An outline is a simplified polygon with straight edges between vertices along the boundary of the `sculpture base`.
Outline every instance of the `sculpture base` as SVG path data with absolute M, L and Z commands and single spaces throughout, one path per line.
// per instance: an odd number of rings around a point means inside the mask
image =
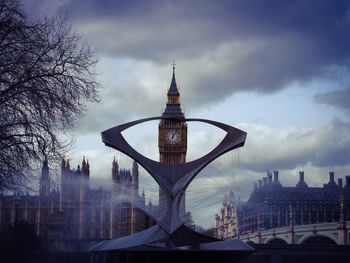
M 147 250 L 149 251 L 141 250 L 136 250 L 132 251 L 120 251 L 112 253 L 104 254 L 92 254 L 90 262 L 99 263 L 109 262 L 112 263 L 143 263 L 147 262 L 158 263 L 165 263 L 163 262 L 172 263 L 183 263 L 206 262 L 212 262 L 229 263 L 238 262 L 251 254 L 255 250 L 249 251 L 246 250 L 242 251 L 233 250 L 231 251 L 223 251 L 201 250 L 182 251 L 178 250 Z
M 209 261 L 222 263 L 227 262 L 237 262 L 255 251 L 253 248 L 239 240 L 235 239 L 227 240 L 222 241 L 196 232 L 184 225 L 171 235 L 162 230 L 159 226 L 155 226 L 133 235 L 112 240 L 105 240 L 96 245 L 89 250 L 92 253 L 90 263 L 121 262 L 134 263 L 143 262 L 150 262 L 154 263 L 159 262 L 178 262 L 182 263 L 189 262 L 207 262 Z

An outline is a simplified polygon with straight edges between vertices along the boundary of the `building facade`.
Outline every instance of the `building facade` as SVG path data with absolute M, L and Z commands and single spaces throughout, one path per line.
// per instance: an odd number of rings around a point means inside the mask
M 117 161 L 113 160 L 112 167 L 112 178 L 113 182 L 111 190 L 101 189 L 91 189 L 89 183 L 90 170 L 89 162 L 84 160 L 75 170 L 70 168 L 69 160 L 62 160 L 61 169 L 61 182 L 59 191 L 50 190 L 50 180 L 48 162 L 44 162 L 40 179 L 39 195 L 32 196 L 28 195 L 0 195 L 0 224 L 2 228 L 12 224 L 16 221 L 26 221 L 33 225 L 37 234 L 44 240 L 99 240 L 117 238 L 138 232 L 152 225 L 154 221 L 143 211 L 147 210 L 144 192 L 140 196 L 138 179 L 139 175 L 137 162 L 134 162 L 131 170 L 119 169 Z
M 237 214 L 237 222 L 236 235 L 232 235 L 228 233 L 228 228 L 225 224 L 231 220 L 229 215 L 231 207 L 223 204 L 221 214 L 215 217 L 216 223 L 215 232 L 217 237 L 222 238 L 230 238 L 268 229 L 273 229 L 288 226 L 292 226 L 336 222 L 350 221 L 350 176 L 346 176 L 346 183 L 344 187 L 341 177 L 336 184 L 334 177 L 334 172 L 329 172 L 329 181 L 322 187 L 309 187 L 304 178 L 304 172 L 299 172 L 299 180 L 295 187 L 283 187 L 278 178 L 278 171 L 274 171 L 272 175 L 269 171 L 266 176 L 254 184 L 254 189 L 247 202 L 238 202 L 234 204 Z

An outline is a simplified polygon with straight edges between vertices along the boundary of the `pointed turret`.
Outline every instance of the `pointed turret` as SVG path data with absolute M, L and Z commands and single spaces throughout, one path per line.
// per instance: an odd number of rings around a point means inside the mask
M 132 172 L 132 180 L 138 184 L 139 177 L 139 173 L 138 166 L 137 162 L 134 159 L 133 163 Z
M 82 166 L 80 167 L 82 167 L 81 172 L 82 170 L 82 174 L 84 174 L 86 170 L 86 165 L 85 156 L 83 156 Z
M 39 184 L 40 184 L 40 193 L 39 191 L 40 196 L 48 196 L 50 192 L 50 184 L 49 171 L 48 162 L 46 158 L 45 159 L 43 162 L 42 173 Z
M 87 191 L 89 188 L 89 174 L 90 176 L 89 166 L 88 162 L 85 160 L 85 156 L 83 156 L 83 159 L 81 169 L 81 178 L 80 176 L 81 182 L 81 189 L 85 191 Z M 79 165 L 78 167 L 78 172 L 79 170 Z
M 236 198 L 234 193 L 233 190 L 230 190 L 230 191 L 228 195 L 228 199 L 227 199 L 229 204 L 234 205 L 236 201 Z
M 76 174 L 81 175 L 81 172 L 80 165 L 77 166 Z
M 138 196 L 139 184 L 139 174 L 138 165 L 136 161 L 134 159 L 133 163 L 132 172 L 132 182 L 133 194 L 134 196 Z
M 87 158 L 86 169 L 88 177 L 90 174 L 90 169 L 88 168 L 90 168 L 88 159 Z
M 119 169 L 117 161 L 115 160 L 115 156 L 112 163 L 112 179 L 114 183 L 117 183 L 119 180 Z
M 172 79 L 169 90 L 168 91 L 167 95 L 170 96 L 180 96 L 177 86 L 175 75 L 175 64 L 173 64 L 173 72 Z
M 90 172 L 89 170 L 89 166 L 88 162 L 85 161 L 85 156 L 83 156 L 82 166 L 81 171 L 82 175 L 86 176 L 84 177 L 89 177 Z
M 66 162 L 64 158 L 62 158 L 61 165 L 61 170 L 64 170 L 66 167 Z
M 142 200 L 145 201 L 145 190 L 143 188 L 142 193 Z
M 49 172 L 48 161 L 45 157 L 45 160 L 43 162 L 42 173 L 42 177 L 44 178 L 48 178 L 49 176 Z

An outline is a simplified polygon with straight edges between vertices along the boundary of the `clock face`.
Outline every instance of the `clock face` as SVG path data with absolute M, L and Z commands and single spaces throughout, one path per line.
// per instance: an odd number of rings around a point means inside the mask
M 181 138 L 180 133 L 176 130 L 169 130 L 166 135 L 165 138 L 166 136 L 166 141 L 170 144 L 175 144 L 179 143 Z

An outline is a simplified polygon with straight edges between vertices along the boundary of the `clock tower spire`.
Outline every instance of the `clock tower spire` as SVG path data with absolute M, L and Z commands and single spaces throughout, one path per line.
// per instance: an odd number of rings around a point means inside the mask
M 167 93 L 167 104 L 162 116 L 168 118 L 181 119 L 179 120 L 184 119 L 184 115 L 181 108 L 180 101 L 180 94 L 178 90 L 176 81 L 175 76 L 175 64 L 173 64 L 173 73 L 171 83 L 169 89 Z
M 159 126 L 158 141 L 160 162 L 164 163 L 177 164 L 186 162 L 187 142 L 187 125 L 185 121 L 185 117 L 182 111 L 180 101 L 180 94 L 178 90 L 175 75 L 175 62 L 173 65 L 173 73 L 171 83 L 167 93 L 167 101 L 165 109 L 162 115 L 163 119 L 160 121 Z M 161 210 L 165 205 L 163 194 L 160 189 L 159 196 L 159 206 Z M 180 204 L 180 215 L 184 215 L 185 211 L 185 194 Z

